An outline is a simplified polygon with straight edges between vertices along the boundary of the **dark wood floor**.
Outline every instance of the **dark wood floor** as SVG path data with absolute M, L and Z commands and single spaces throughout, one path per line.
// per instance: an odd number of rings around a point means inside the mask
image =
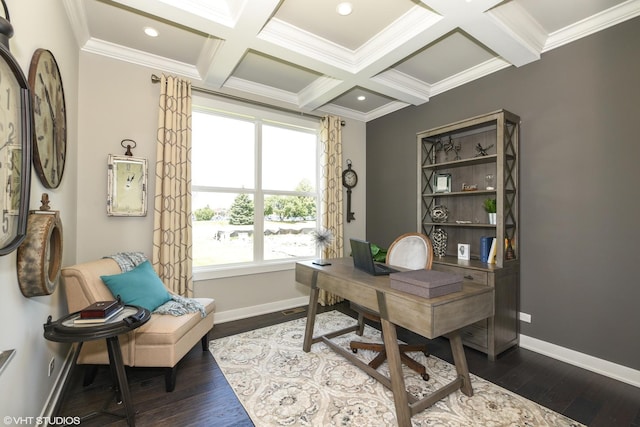
M 486 355 L 465 347 L 470 372 L 587 425 L 595 427 L 631 426 L 640 427 L 640 389 L 521 348 L 514 348 L 504 353 L 494 362 L 487 360 Z M 202 351 L 201 346 L 197 344 L 179 364 L 176 388 L 172 393 L 165 393 L 163 370 L 146 368 L 126 368 L 136 412 L 136 426 L 252 426 L 250 419 L 230 388 L 210 353 Z M 83 369 L 73 369 L 57 412 L 57 416 L 81 416 L 109 405 L 107 409 L 122 413 L 122 409 L 113 401 L 108 368 L 101 368 L 93 385 L 82 387 Z M 277 313 L 216 325 L 209 336 L 214 339 L 306 316 L 306 308 L 296 313 Z M 452 363 L 448 341 L 444 338 L 428 341 L 431 353 Z M 83 421 L 81 426 L 126 426 L 126 421 L 107 415 L 100 415 L 92 419 Z M 399 338 L 407 342 L 425 340 L 405 331 L 398 331 Z M 329 307 L 353 315 L 345 303 Z

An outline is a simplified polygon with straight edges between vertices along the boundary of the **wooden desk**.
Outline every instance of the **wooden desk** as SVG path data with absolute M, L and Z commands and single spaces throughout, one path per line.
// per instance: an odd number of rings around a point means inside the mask
M 465 282 L 462 291 L 431 299 L 423 298 L 391 288 L 389 276 L 372 276 L 353 267 L 353 261 L 351 257 L 330 260 L 333 265 L 321 267 L 309 261 L 296 263 L 296 281 L 311 288 L 310 298 L 303 350 L 309 353 L 312 344 L 321 341 L 375 378 L 393 391 L 398 426 L 411 426 L 411 416 L 423 410 L 442 398 L 458 389 L 470 397 L 473 393 L 465 355 L 458 329 L 493 315 L 494 311 L 493 288 Z M 318 337 L 312 337 L 320 288 L 336 294 L 350 301 L 380 313 L 383 337 L 386 348 L 390 375 L 390 380 L 332 342 L 332 338 L 358 329 L 358 325 Z M 449 338 L 458 378 L 418 401 L 406 392 L 397 340 L 396 325 L 407 329 L 430 339 L 445 335 Z

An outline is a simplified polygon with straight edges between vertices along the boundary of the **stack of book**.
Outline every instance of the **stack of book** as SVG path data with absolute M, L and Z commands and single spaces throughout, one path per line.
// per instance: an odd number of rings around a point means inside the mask
M 79 316 L 73 322 L 77 324 L 95 324 L 104 323 L 111 319 L 124 309 L 124 305 L 119 301 L 99 301 L 92 304 L 81 311 Z
M 496 243 L 496 238 L 492 237 L 482 236 L 480 243 L 480 261 L 486 263 L 496 263 L 496 250 L 497 252 Z

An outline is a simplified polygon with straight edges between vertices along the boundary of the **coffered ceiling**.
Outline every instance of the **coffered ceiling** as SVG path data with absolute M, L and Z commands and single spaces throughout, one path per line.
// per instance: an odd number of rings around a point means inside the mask
M 640 15 L 640 0 L 350 0 L 352 13 L 344 17 L 335 11 L 341 0 L 63 0 L 81 50 L 141 65 L 190 79 L 195 86 L 314 114 L 329 113 L 364 121 L 371 120 L 410 105 L 421 105 L 438 94 L 507 67 L 520 67 L 537 60 L 547 51 Z M 154 27 L 160 35 L 152 39 L 143 33 L 145 27 Z

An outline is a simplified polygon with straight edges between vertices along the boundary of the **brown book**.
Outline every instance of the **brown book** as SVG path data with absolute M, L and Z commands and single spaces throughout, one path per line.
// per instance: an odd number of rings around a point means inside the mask
M 92 304 L 81 311 L 80 316 L 81 319 L 97 319 L 109 317 L 109 316 L 120 308 L 121 304 L 117 301 L 98 301 Z

